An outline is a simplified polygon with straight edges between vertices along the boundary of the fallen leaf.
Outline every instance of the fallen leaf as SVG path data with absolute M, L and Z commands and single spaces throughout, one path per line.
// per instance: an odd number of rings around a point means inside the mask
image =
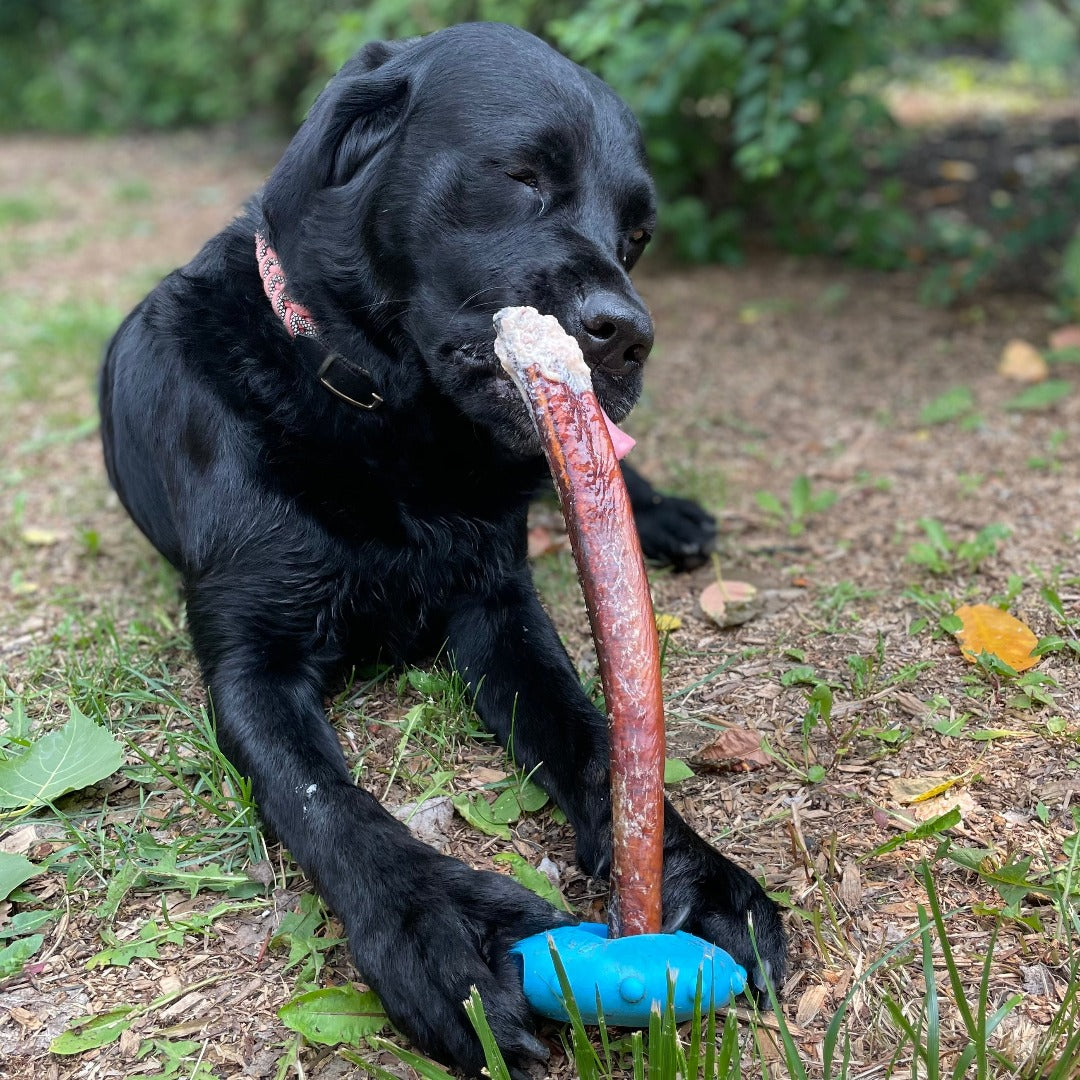
M 861 876 L 857 863 L 852 859 L 844 869 L 838 891 L 841 902 L 849 909 L 857 908 L 862 901 L 863 890 Z
M 971 182 L 977 178 L 978 172 L 974 164 L 965 160 L 952 159 L 942 161 L 939 166 L 939 175 L 946 181 L 966 183 Z
M 796 1008 L 795 1021 L 800 1027 L 806 1025 L 818 1015 L 828 996 L 828 991 L 827 987 L 815 984 L 808 987 L 801 995 Z
M 1018 339 L 1013 339 L 1008 342 L 1004 348 L 998 370 L 1001 375 L 1018 382 L 1035 383 L 1045 380 L 1049 374 L 1049 367 L 1041 352 L 1028 342 Z
M 447 842 L 446 830 L 450 827 L 455 812 L 450 796 L 440 796 L 418 803 L 414 802 L 391 808 L 393 816 L 406 824 L 415 837 L 438 848 Z
M 963 656 L 973 664 L 984 651 L 997 657 L 1019 673 L 1038 664 L 1040 657 L 1030 655 L 1038 641 L 1037 637 L 1026 625 L 1007 612 L 993 606 L 981 605 L 964 605 L 956 610 L 955 616 L 961 620 L 962 625 L 955 635 L 960 644 Z
M 699 603 L 704 614 L 720 626 L 725 627 L 740 625 L 756 615 L 760 607 L 758 591 L 754 586 L 745 582 L 724 580 L 715 582 L 704 589 L 699 598 Z
M 941 794 L 964 778 L 957 776 L 952 777 L 941 773 L 927 773 L 920 776 L 907 778 L 901 777 L 890 779 L 887 786 L 894 801 L 903 806 L 923 802 Z
M 39 528 L 26 528 L 21 533 L 21 538 L 23 542 L 30 546 L 41 547 L 55 545 L 59 539 L 57 533 L 51 530 Z
M 715 739 L 691 757 L 691 763 L 700 768 L 717 771 L 747 772 L 770 765 L 771 759 L 762 747 L 761 737 L 757 732 L 743 728 L 727 728 Z
M 693 770 L 683 761 L 677 758 L 665 759 L 664 775 L 663 779 L 666 786 L 679 783 L 694 776 Z
M 1080 348 L 1080 325 L 1072 324 L 1058 328 L 1049 337 L 1049 345 L 1052 350 L 1057 350 L 1071 348 Z
M 980 807 L 967 791 L 962 790 L 958 792 L 935 796 L 912 806 L 910 813 L 915 820 L 924 822 L 937 819 L 954 810 L 959 814 L 960 820 L 968 820 Z

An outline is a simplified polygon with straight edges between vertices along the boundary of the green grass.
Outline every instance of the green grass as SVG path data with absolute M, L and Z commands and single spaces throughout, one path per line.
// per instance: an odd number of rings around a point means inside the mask
M 50 204 L 48 198 L 23 195 L 0 198 L 0 228 L 33 224 L 47 217 L 50 211 Z
M 17 400 L 40 402 L 50 399 L 66 380 L 81 376 L 89 382 L 97 370 L 104 344 L 119 323 L 122 313 L 118 308 L 88 300 L 74 299 L 47 305 L 15 296 L 7 305 L 0 350 L 11 350 L 19 356 L 19 363 L 0 369 L 0 389 L 7 400 L 13 402 Z
M 820 1062 L 806 1061 L 772 987 L 767 1025 L 750 1000 L 745 1033 L 734 1011 L 718 1016 L 714 1008 L 702 1009 L 699 997 L 693 1020 L 680 1024 L 675 1022 L 670 997 L 663 1011 L 655 1008 L 648 1032 L 619 1034 L 609 1030 L 601 1017 L 595 1030 L 587 1030 L 562 971 L 558 970 L 570 1019 L 559 1035 L 575 1075 L 585 1080 L 612 1080 L 628 1076 L 652 1080 L 740 1080 L 744 1076 L 776 1077 L 778 1063 L 792 1080 L 853 1080 L 860 1074 L 851 1064 L 853 1005 L 877 980 L 886 986 L 880 1023 L 892 1031 L 893 1049 L 887 1076 L 910 1076 L 912 1080 L 985 1080 L 1020 1075 L 1050 1080 L 1071 1080 L 1080 1052 L 1080 898 L 1077 836 L 1050 888 L 1022 878 L 1018 889 L 1040 888 L 1051 901 L 1058 920 L 1056 934 L 1066 954 L 1070 981 L 1041 1043 L 1025 1061 L 1011 1057 L 996 1044 L 995 1033 L 1023 999 L 1023 994 L 999 995 L 992 986 L 1001 915 L 991 917 L 987 949 L 980 962 L 978 982 L 973 989 L 950 937 L 950 921 L 959 913 L 944 911 L 936 879 L 941 870 L 923 862 L 918 872 L 926 900 L 917 906 L 918 928 L 873 962 L 856 980 L 835 1009 L 822 1042 Z M 509 1077 L 508 1067 L 491 1035 L 480 999 L 474 988 L 467 1012 L 481 1040 L 490 1077 Z M 433 1080 L 451 1080 L 451 1073 L 381 1038 L 376 1045 Z M 374 1076 L 390 1077 L 394 1074 L 355 1057 Z M 960 1041 L 944 1036 L 944 1027 L 962 1032 Z M 946 1040 L 957 1048 L 945 1051 Z M 948 854 L 948 841 L 939 851 Z

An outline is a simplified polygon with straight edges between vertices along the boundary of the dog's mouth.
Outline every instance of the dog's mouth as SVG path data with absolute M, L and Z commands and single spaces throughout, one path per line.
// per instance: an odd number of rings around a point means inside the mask
M 472 376 L 489 384 L 490 390 L 506 407 L 513 417 L 512 424 L 520 430 L 524 421 L 530 433 L 534 433 L 533 421 L 521 399 L 519 392 L 497 358 L 491 341 L 470 342 L 453 349 L 454 360 Z M 621 459 L 635 446 L 635 440 L 612 420 L 594 376 L 594 384 L 604 420 L 617 458 Z

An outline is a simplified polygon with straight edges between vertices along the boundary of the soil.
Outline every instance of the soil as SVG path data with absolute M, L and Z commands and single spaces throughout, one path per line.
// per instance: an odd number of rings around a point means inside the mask
M 1053 704 L 1018 708 L 1009 681 L 979 674 L 950 635 L 916 627 L 925 612 L 910 590 L 956 602 L 1005 602 L 1038 635 L 1069 635 L 1039 592 L 1053 584 L 1069 617 L 1080 616 L 1080 391 L 1036 411 L 1008 408 L 1022 387 L 997 373 L 1004 344 L 1017 337 L 1043 348 L 1054 323 L 1046 300 L 1026 293 L 984 293 L 947 312 L 919 304 L 917 275 L 868 273 L 821 262 L 757 254 L 744 267 L 676 270 L 645 266 L 640 282 L 658 327 L 645 400 L 628 427 L 638 438 L 635 462 L 659 484 L 706 500 L 720 519 L 719 563 L 685 575 L 653 574 L 656 610 L 679 620 L 665 647 L 671 755 L 696 763 L 696 775 L 670 790 L 685 815 L 790 905 L 792 971 L 784 990 L 786 1015 L 812 1075 L 817 1075 L 827 1023 L 850 990 L 851 1075 L 885 1076 L 892 1060 L 907 1073 L 910 1059 L 883 1007 L 883 994 L 919 1001 L 922 963 L 909 947 L 859 985 L 871 964 L 918 930 L 918 905 L 927 903 L 917 867 L 939 849 L 940 835 L 875 852 L 923 820 L 958 806 L 961 819 L 946 833 L 956 847 L 987 849 L 985 867 L 1031 858 L 1030 875 L 1061 866 L 1080 793 L 1080 689 L 1075 654 L 1062 650 L 1041 659 Z M 270 906 L 223 917 L 208 934 L 121 967 L 86 970 L 85 961 L 103 947 L 100 884 L 45 875 L 28 883 L 32 904 L 64 907 L 35 964 L 0 988 L 0 1057 L 10 1078 L 114 1077 L 153 1071 L 164 1059 L 149 1039 L 197 1039 L 203 1075 L 273 1077 L 293 1043 L 276 1012 L 294 989 L 283 951 L 266 947 L 277 919 L 307 887 L 275 847 L 268 854 L 279 887 Z M 4 405 L 0 571 L 0 662 L 6 684 L 48 722 L 63 708 L 41 688 L 76 686 L 79 650 L 102 650 L 91 629 L 106 615 L 118 638 L 138 642 L 147 624 L 174 628 L 161 660 L 169 691 L 196 705 L 204 699 L 183 636 L 177 588 L 107 489 L 95 434 L 78 425 L 92 415 L 96 345 L 33 393 Z M 39 220 L 0 226 L 5 293 L 21 305 L 91 304 L 126 311 L 159 274 L 186 260 L 264 178 L 275 148 L 234 146 L 226 134 L 101 140 L 5 138 L 0 146 L 0 200 L 32 195 L 47 208 Z M 1036 1052 L 1066 988 L 1069 958 L 1052 907 L 1032 891 L 1000 925 L 990 977 L 990 1008 L 1024 994 L 993 1036 L 1017 1060 Z M 574 870 L 570 834 L 544 810 L 514 824 L 510 843 L 475 832 L 457 816 L 445 825 L 447 850 L 482 868 L 501 850 L 553 861 L 563 893 L 587 916 L 600 908 L 605 890 Z M 374 779 L 395 754 L 401 717 L 421 698 L 391 682 L 355 688 L 333 703 L 334 722 L 359 769 Z M 968 995 L 973 998 L 1002 897 L 980 873 L 939 858 L 935 876 Z M 73 1017 L 176 993 L 114 1044 L 70 1058 L 48 1054 L 49 1042 Z M 907 558 L 928 518 L 959 542 L 998 522 L 1010 530 L 994 554 L 936 575 Z M 539 556 L 535 570 L 573 656 L 589 671 L 589 639 L 564 552 Z M 122 903 L 110 931 L 128 941 L 149 918 L 209 909 L 221 896 L 135 889 Z M 724 630 L 703 616 L 696 599 L 718 572 L 758 585 L 763 607 L 749 622 Z M 459 737 L 445 751 L 454 791 L 476 791 L 504 774 L 503 756 L 487 744 Z M 756 493 L 769 491 L 785 504 L 796 476 L 836 502 L 794 524 L 762 509 Z M 296 1074 L 324 1078 L 365 1074 L 329 1048 L 303 1047 Z M 708 753 L 707 746 L 726 730 L 759 736 L 771 748 L 764 767 L 750 768 L 743 754 Z M 969 387 L 975 404 L 963 418 L 929 425 L 921 411 L 955 386 Z M 140 794 L 121 780 L 88 803 L 109 808 L 101 827 L 119 828 Z M 833 688 L 831 717 L 807 722 L 809 685 L 791 680 L 801 664 Z M 955 1008 L 943 1002 L 942 1055 L 948 1061 L 965 1041 Z M 177 792 L 164 784 L 148 793 L 166 839 Z M 0 340 L 0 380 L 15 380 L 24 339 Z M 326 986 L 355 978 L 343 948 L 333 949 L 321 979 Z M 39 855 L 64 842 L 46 830 L 20 842 L 10 828 L 4 843 Z M 419 789 L 400 779 L 377 788 L 391 803 L 415 800 Z M 880 657 L 876 677 L 859 685 L 851 657 Z M 401 1076 L 415 1075 L 385 1052 L 359 1052 Z M 551 1030 L 552 1076 L 572 1073 Z M 541 504 L 536 521 L 557 532 L 555 511 Z M 1052 375 L 1077 383 L 1077 367 L 1059 363 Z M 171 723 L 185 722 L 163 697 L 157 710 Z M 21 906 L 0 903 L 0 926 Z M 911 794 L 948 784 L 920 802 Z

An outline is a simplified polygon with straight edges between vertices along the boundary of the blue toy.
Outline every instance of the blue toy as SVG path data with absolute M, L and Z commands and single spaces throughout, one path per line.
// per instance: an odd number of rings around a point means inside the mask
M 654 1003 L 663 1011 L 667 1004 L 669 972 L 674 984 L 674 1012 L 677 1022 L 693 1018 L 700 971 L 702 1012 L 708 1011 L 710 1001 L 718 1008 L 740 993 L 746 986 L 746 971 L 719 947 L 688 933 L 638 935 L 609 939 L 607 925 L 585 922 L 574 926 L 562 927 L 521 940 L 510 951 L 522 958 L 524 994 L 535 1013 L 563 1022 L 569 1019 L 551 953 L 552 946 L 559 955 L 575 1002 L 585 1023 L 598 1023 L 597 997 L 606 1024 L 647 1028 Z

